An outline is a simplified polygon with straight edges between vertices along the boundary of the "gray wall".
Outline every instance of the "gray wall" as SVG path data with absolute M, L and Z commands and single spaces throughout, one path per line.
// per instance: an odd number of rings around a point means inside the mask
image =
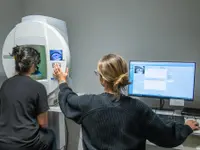
M 24 13 L 22 0 L 1 0 L 0 3 L 0 86 L 5 79 L 6 79 L 2 64 L 2 58 L 1 56 L 3 44 L 6 37 L 10 31 L 20 20 Z
M 72 70 L 73 84 L 74 88 L 77 92 L 96 93 L 102 92 L 102 88 L 93 72 L 96 68 L 97 61 L 105 54 L 110 53 L 116 53 L 121 55 L 128 61 L 132 59 L 143 60 L 159 60 L 192 61 L 197 62 L 197 69 L 200 64 L 200 10 L 200 0 L 116 0 L 57 0 L 59 1 L 51 0 L 24 0 L 25 15 L 34 14 L 41 14 L 59 18 L 65 20 L 67 23 L 69 35 L 69 41 L 72 58 Z M 187 105 L 193 106 L 197 106 L 196 103 L 200 97 L 200 84 L 196 84 L 196 100 L 193 104 L 188 103 Z M 200 72 L 198 69 L 196 83 L 200 83 Z M 149 104 L 156 103 L 157 101 L 148 100 Z

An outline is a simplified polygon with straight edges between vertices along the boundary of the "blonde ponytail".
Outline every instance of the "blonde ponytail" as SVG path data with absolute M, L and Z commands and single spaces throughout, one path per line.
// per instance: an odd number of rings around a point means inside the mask
M 113 86 L 113 90 L 116 94 L 117 96 L 120 95 L 121 89 L 130 84 L 129 81 L 128 77 L 128 73 L 126 73 L 121 75 L 120 75 L 114 83 Z

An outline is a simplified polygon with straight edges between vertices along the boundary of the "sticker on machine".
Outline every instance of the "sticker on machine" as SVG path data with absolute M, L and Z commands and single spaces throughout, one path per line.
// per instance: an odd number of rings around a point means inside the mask
M 50 60 L 53 61 L 62 61 L 63 59 L 63 51 L 61 50 L 50 50 Z
M 3 58 L 6 59 L 14 59 L 14 57 L 8 54 L 9 55 L 3 55 Z
M 56 80 L 56 78 L 52 77 L 51 80 Z

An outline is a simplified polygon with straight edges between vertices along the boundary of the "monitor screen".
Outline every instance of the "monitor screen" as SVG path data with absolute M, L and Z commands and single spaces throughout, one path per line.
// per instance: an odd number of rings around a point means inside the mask
M 42 80 L 47 79 L 47 65 L 46 54 L 46 50 L 45 46 L 41 45 L 27 45 L 25 46 L 29 46 L 35 49 L 40 53 L 40 57 L 41 61 L 39 65 L 38 64 L 37 69 L 31 76 L 32 78 L 36 80 Z
M 50 60 L 53 61 L 62 61 L 63 59 L 63 51 L 61 50 L 50 50 Z
M 131 83 L 129 86 L 128 90 L 128 94 L 134 96 L 154 97 L 163 98 L 173 98 L 189 100 L 193 100 L 194 96 L 194 92 L 195 72 L 196 64 L 191 62 L 192 63 L 182 62 L 148 62 L 130 61 L 129 68 L 129 79 Z

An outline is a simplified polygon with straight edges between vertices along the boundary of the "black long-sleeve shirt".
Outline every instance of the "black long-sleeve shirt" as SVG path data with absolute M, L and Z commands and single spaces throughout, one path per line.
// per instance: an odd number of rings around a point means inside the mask
M 59 99 L 59 103 L 62 111 L 66 117 L 72 119 L 77 123 L 82 125 L 83 145 L 84 150 L 145 150 L 146 141 L 147 139 L 151 142 L 159 146 L 166 147 L 175 147 L 183 143 L 188 135 L 192 134 L 192 130 L 189 126 L 172 122 L 170 124 L 166 124 L 146 105 L 140 101 L 127 96 L 121 95 L 120 98 L 117 98 L 111 94 L 105 93 L 98 95 L 85 95 L 79 96 L 75 93 L 68 86 L 66 83 L 62 83 L 59 87 L 60 88 Z

